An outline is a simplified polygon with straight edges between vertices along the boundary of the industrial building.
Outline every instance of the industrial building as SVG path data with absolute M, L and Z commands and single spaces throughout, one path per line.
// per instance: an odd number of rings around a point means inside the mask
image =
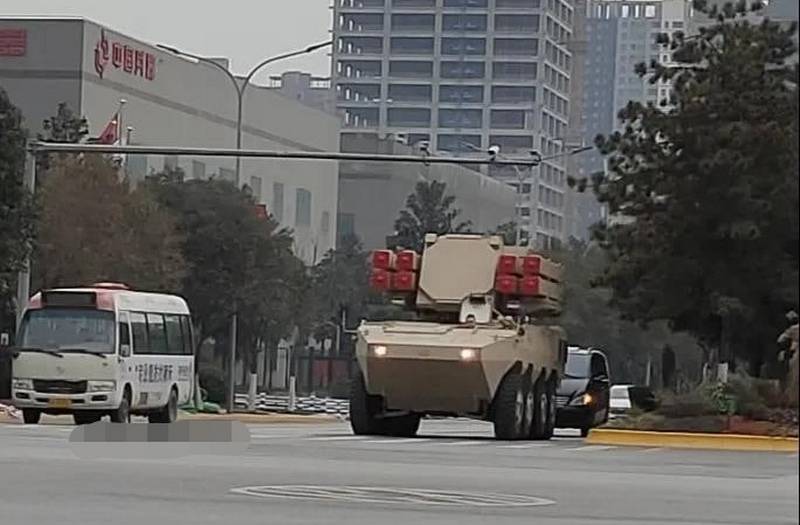
M 141 145 L 234 148 L 236 143 L 236 93 L 229 77 L 212 65 L 188 59 L 82 18 L 0 18 L 0 85 L 24 114 L 25 124 L 32 136 L 41 131 L 42 121 L 54 115 L 59 103 L 64 102 L 76 113 L 88 119 L 91 136 L 99 136 L 111 120 L 118 117 L 121 141 Z M 320 259 L 326 251 L 335 246 L 338 193 L 338 166 L 336 162 L 243 159 L 240 181 L 235 180 L 234 159 L 200 158 L 157 158 L 150 156 L 127 159 L 126 168 L 134 180 L 169 166 L 182 168 L 189 178 L 220 177 L 251 187 L 254 195 L 282 225 L 294 229 L 297 255 L 309 265 Z M 245 95 L 243 148 L 304 151 L 339 151 L 339 121 L 337 116 L 284 97 L 264 86 L 251 85 Z M 225 59 L 217 62 L 227 66 Z

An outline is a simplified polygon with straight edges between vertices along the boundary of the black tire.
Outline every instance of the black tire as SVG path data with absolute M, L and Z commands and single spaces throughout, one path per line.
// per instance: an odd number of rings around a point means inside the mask
M 85 425 L 94 423 L 100 421 L 101 415 L 97 413 L 93 412 L 87 412 L 82 411 L 78 412 L 73 412 L 73 420 L 76 425 Z
M 535 406 L 531 434 L 531 438 L 535 440 L 550 439 L 546 432 L 546 427 L 549 410 L 546 381 L 544 377 L 539 377 L 534 384 Z
M 495 437 L 501 440 L 515 440 L 523 437 L 522 428 L 524 417 L 524 378 L 522 374 L 511 371 L 503 380 L 495 396 L 493 420 Z
M 535 392 L 531 376 L 530 374 L 526 374 L 524 382 L 524 397 L 525 401 L 523 425 L 522 426 L 522 434 L 525 438 L 532 436 L 534 414 L 535 412 Z
M 551 380 L 546 383 L 547 402 L 548 408 L 545 424 L 545 432 L 543 439 L 548 440 L 553 437 L 556 424 L 557 412 L 556 391 L 557 389 L 555 381 Z
M 381 401 L 380 397 L 371 395 L 367 392 L 365 382 L 362 374 L 358 373 L 352 382 L 349 404 L 349 411 L 351 427 L 355 435 L 379 435 L 384 433 L 383 420 L 379 417 L 382 410 Z
M 40 420 L 41 416 L 41 411 L 34 409 L 22 409 L 23 419 L 24 424 L 38 424 Z
M 584 426 L 580 428 L 580 436 L 584 438 L 588 436 L 591 429 L 591 427 L 589 426 Z
M 380 421 L 382 433 L 389 436 L 398 437 L 413 437 L 417 435 L 421 420 L 421 416 L 414 414 L 387 418 Z
M 177 420 L 178 404 L 178 395 L 176 389 L 172 388 L 166 405 L 156 412 L 148 414 L 148 421 L 151 423 L 173 423 Z
M 123 394 L 122 399 L 118 408 L 110 413 L 111 422 L 116 423 L 130 423 L 130 411 L 131 397 L 130 390 L 126 388 Z

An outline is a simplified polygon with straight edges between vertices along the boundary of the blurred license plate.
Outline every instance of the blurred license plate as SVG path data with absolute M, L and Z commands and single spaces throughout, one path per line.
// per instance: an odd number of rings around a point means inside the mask
M 59 408 L 66 408 L 71 406 L 71 399 L 51 399 L 48 403 L 48 407 Z

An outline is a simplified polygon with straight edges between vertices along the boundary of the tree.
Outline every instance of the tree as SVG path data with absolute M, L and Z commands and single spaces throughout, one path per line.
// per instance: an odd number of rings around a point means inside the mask
M 56 114 L 43 122 L 43 133 L 37 133 L 37 140 L 42 141 L 60 143 L 80 143 L 88 133 L 88 123 L 85 118 L 75 114 L 64 101 L 58 104 Z M 54 155 L 46 153 L 41 153 L 37 160 L 37 169 L 41 171 L 40 176 L 46 176 L 46 172 L 50 169 L 52 158 L 67 159 L 67 155 Z
M 677 367 L 684 380 L 698 380 L 701 360 L 701 349 L 691 337 L 672 333 L 663 322 L 652 323 L 648 328 L 622 318 L 619 312 L 608 306 L 613 293 L 609 288 L 595 286 L 595 279 L 602 274 L 608 258 L 602 250 L 590 244 L 572 240 L 566 249 L 549 255 L 565 265 L 564 284 L 564 312 L 560 321 L 566 331 L 570 344 L 599 347 L 605 351 L 610 361 L 612 375 L 615 382 L 643 383 L 646 379 L 647 359 L 657 360 L 662 348 L 667 345 L 674 349 L 677 360 Z
M 326 253 L 322 260 L 312 269 L 311 276 L 313 284 L 313 296 L 316 309 L 315 318 L 318 324 L 316 335 L 327 335 L 333 333 L 334 329 L 333 325 L 339 325 L 343 310 L 348 319 L 356 320 L 365 315 L 370 295 L 368 283 L 368 254 L 364 251 L 359 239 L 355 236 L 346 236 L 337 248 Z
M 41 287 L 84 285 L 100 281 L 121 281 L 138 289 L 171 292 L 177 292 L 184 272 L 184 261 L 174 219 L 168 211 L 158 204 L 146 188 L 131 189 L 127 181 L 120 179 L 117 168 L 105 156 L 87 155 L 83 157 L 67 157 L 54 161 L 49 176 L 40 186 L 43 209 L 39 226 L 40 234 L 35 256 L 38 280 Z
M 395 223 L 398 245 L 419 251 L 422 250 L 425 234 L 430 233 L 444 234 L 449 233 L 456 233 L 468 231 L 471 225 L 469 221 L 463 222 L 458 222 L 461 211 L 455 207 L 455 196 L 445 194 L 446 184 L 438 181 L 417 182 L 414 192 L 407 197 L 406 204 L 406 209 L 402 210 Z
M 514 221 L 508 221 L 508 222 L 498 225 L 492 233 L 496 235 L 500 235 L 503 239 L 504 244 L 507 246 L 515 246 L 517 243 L 518 224 Z
M 611 302 L 627 318 L 645 323 L 667 319 L 673 328 L 690 332 L 708 347 L 721 351 L 725 360 L 736 355 L 748 360 L 753 374 L 757 372 L 780 327 L 783 313 L 798 302 L 798 68 L 788 59 L 798 51 L 792 38 L 797 26 L 785 28 L 768 21 L 755 25 L 734 18 L 745 11 L 742 4 L 711 12 L 717 21 L 692 38 L 677 32 L 670 44 L 678 67 L 639 67 L 640 75 L 649 74 L 652 84 L 663 80 L 672 82 L 672 98 L 664 108 L 631 102 L 620 114 L 625 129 L 596 141 L 601 152 L 608 156 L 609 173 L 595 175 L 591 184 L 599 200 L 606 205 L 613 220 L 595 230 L 595 238 L 609 254 L 608 268 L 598 283 L 613 290 Z
M 22 114 L 11 102 L 4 90 L 0 87 L 0 332 L 14 327 L 13 303 L 16 287 L 16 273 L 24 267 L 25 262 L 31 251 L 35 235 L 36 209 L 34 199 L 23 183 L 25 164 L 25 147 L 27 135 L 22 126 Z

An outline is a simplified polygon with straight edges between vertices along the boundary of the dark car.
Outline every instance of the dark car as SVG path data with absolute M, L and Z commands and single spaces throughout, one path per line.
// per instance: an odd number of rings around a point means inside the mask
M 557 414 L 556 427 L 561 428 L 579 428 L 582 436 L 586 436 L 591 428 L 604 424 L 608 419 L 609 414 L 610 382 L 607 359 L 604 353 L 597 349 L 586 349 L 570 347 L 565 368 L 565 373 L 557 393 Z

